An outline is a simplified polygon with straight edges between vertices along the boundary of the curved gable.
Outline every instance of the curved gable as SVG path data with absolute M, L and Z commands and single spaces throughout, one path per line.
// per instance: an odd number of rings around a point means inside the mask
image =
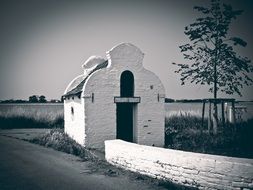
M 84 75 L 80 75 L 78 76 L 71 81 L 67 87 L 64 92 L 64 96 L 66 94 L 75 88 L 83 81 L 84 77 Z
M 109 51 L 108 50 L 107 55 L 109 66 L 116 67 L 140 67 L 142 66 L 142 62 L 144 57 L 144 53 L 137 47 L 132 44 L 128 43 L 123 43 L 114 47 Z
M 72 95 L 81 94 L 85 87 L 86 82 L 88 81 L 91 75 L 97 71 L 107 67 L 108 63 L 107 61 L 102 62 L 104 63 L 99 64 L 93 69 L 90 72 L 85 75 L 81 75 L 75 78 L 69 85 L 65 91 L 63 97 L 71 96 Z M 74 88 L 69 88 L 72 87 Z M 74 84 L 76 85 L 73 85 Z
M 109 51 L 107 53 L 108 61 L 108 65 L 106 69 L 100 70 L 91 74 L 85 83 L 83 89 L 83 93 L 89 94 L 95 91 L 102 91 L 108 92 L 108 86 L 110 86 L 111 95 L 116 96 L 120 94 L 119 88 L 120 86 L 119 81 L 120 83 L 120 77 L 123 72 L 127 70 L 131 71 L 134 75 L 136 82 L 135 80 L 137 86 L 146 86 L 146 88 L 150 88 L 150 86 L 156 84 L 154 85 L 160 89 L 156 92 L 163 95 L 165 92 L 164 86 L 158 76 L 154 73 L 144 68 L 142 62 L 144 57 L 144 53 L 137 47 L 132 44 L 128 43 L 123 43 L 114 47 Z M 143 88 L 139 88 L 139 91 L 144 90 Z M 138 92 L 138 88 L 137 89 Z

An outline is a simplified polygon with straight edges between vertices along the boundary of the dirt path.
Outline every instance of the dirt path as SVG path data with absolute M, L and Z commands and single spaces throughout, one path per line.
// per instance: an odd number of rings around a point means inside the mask
M 56 190 L 59 189 L 63 190 L 66 189 L 76 190 L 74 189 L 95 190 L 113 190 L 146 189 L 144 190 L 153 189 L 162 189 L 164 188 L 148 184 L 144 181 L 133 180 L 123 175 L 119 175 L 115 177 L 108 176 L 98 172 L 93 172 L 92 169 L 95 163 L 89 161 L 83 162 L 77 157 L 50 149 L 46 148 L 24 141 L 0 135 L 0 190 L 12 189 L 10 190 L 23 189 L 27 190 L 34 189 L 38 190 L 42 188 L 47 190 L 52 189 Z

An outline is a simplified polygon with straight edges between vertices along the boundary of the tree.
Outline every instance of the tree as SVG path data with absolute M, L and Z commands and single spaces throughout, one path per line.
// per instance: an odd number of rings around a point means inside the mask
M 42 96 L 39 96 L 39 101 L 40 103 L 44 103 L 47 102 L 46 97 L 44 95 L 40 95 Z
M 212 0 L 210 8 L 208 7 L 195 6 L 194 9 L 200 12 L 204 15 L 202 18 L 197 18 L 196 21 L 185 28 L 185 34 L 190 39 L 190 43 L 179 46 L 183 54 L 184 58 L 190 61 L 190 64 L 179 64 L 173 63 L 180 68 L 174 72 L 180 73 L 181 77 L 180 79 L 183 86 L 188 79 L 192 83 L 210 86 L 209 91 L 213 93 L 214 99 L 217 99 L 218 90 L 230 95 L 236 93 L 241 96 L 241 88 L 245 85 L 251 85 L 253 81 L 248 75 L 253 71 L 253 67 L 250 63 L 251 61 L 246 57 L 242 57 L 235 52 L 234 47 L 237 46 L 245 47 L 247 44 L 244 40 L 238 37 L 230 37 L 228 33 L 231 22 L 242 14 L 243 10 L 233 10 L 231 6 L 224 4 L 222 6 L 219 0 Z M 217 113 L 217 104 L 214 102 L 214 124 L 218 122 Z M 214 130 L 216 130 L 214 125 Z
M 33 95 L 29 97 L 29 102 L 34 103 L 38 103 L 39 101 L 38 96 L 37 95 Z

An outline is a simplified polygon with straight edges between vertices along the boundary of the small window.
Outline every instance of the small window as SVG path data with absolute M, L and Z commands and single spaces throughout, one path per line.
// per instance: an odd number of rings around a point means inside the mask
M 94 94 L 93 92 L 91 96 L 92 100 L 92 104 L 94 101 Z
M 74 121 L 74 109 L 75 108 L 71 107 L 71 120 Z
M 152 90 L 153 89 L 153 85 L 150 85 L 150 89 Z
M 72 98 L 74 101 L 74 96 Z

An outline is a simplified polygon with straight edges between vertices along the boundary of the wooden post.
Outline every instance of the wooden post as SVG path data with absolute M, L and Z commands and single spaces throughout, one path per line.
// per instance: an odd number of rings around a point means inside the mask
M 225 120 L 225 124 L 229 123 L 228 122 L 228 102 L 225 102 L 224 105 L 224 110 Z
M 222 127 L 224 128 L 225 123 L 225 119 L 224 106 L 224 101 L 221 101 L 221 107 L 222 111 L 221 109 L 222 113 Z
M 219 113 L 218 106 L 219 100 L 216 99 L 214 100 L 217 108 L 217 113 L 216 111 L 217 115 L 217 120 L 219 117 L 218 118 Z
M 204 122 L 205 108 L 205 100 L 203 100 L 202 114 L 202 131 L 204 127 Z
M 232 120 L 234 124 L 234 126 L 236 126 L 236 122 L 235 111 L 235 100 L 232 100 Z
M 212 116 L 211 112 L 212 106 L 211 107 L 211 102 L 209 99 L 209 110 L 208 123 L 208 132 L 210 133 L 212 121 Z

